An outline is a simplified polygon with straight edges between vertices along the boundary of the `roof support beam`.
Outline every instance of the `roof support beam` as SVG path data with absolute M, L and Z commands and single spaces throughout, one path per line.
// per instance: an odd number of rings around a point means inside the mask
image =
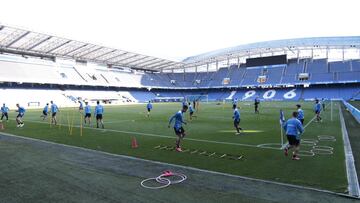
M 161 60 L 163 61 L 159 61 L 151 64 L 146 65 L 147 68 L 151 68 L 157 66 L 169 63 L 169 61 L 167 60 Z
M 109 54 L 114 52 L 118 50 L 115 49 L 109 52 L 107 52 L 98 56 L 92 59 L 94 59 L 95 60 Z
M 167 67 L 171 65 L 171 64 L 175 64 L 178 62 L 174 62 L 170 61 L 171 62 L 168 62 L 160 66 L 156 67 L 156 69 L 159 69 Z
M 51 39 L 53 37 L 50 36 L 40 41 L 27 49 L 27 50 L 31 50 L 35 48 L 45 42 Z
M 9 47 L 24 37 L 30 33 L 30 31 L 28 31 L 26 32 L 17 38 L 6 45 L 5 47 Z
M 81 55 L 76 58 L 80 58 L 95 52 L 105 47 L 100 47 L 98 48 L 97 48 L 91 51 Z
M 136 54 L 135 55 L 128 57 L 124 58 L 114 62 L 114 63 L 118 63 L 122 61 L 126 61 L 125 60 L 133 58 L 138 56 L 140 55 Z M 121 65 L 122 65 L 122 64 L 121 63 Z
M 63 55 L 67 55 L 76 51 L 82 48 L 87 46 L 88 45 L 90 44 L 85 44 L 81 46 L 80 46 L 65 53 L 63 53 Z
M 107 59 L 106 58 L 106 62 L 111 63 L 108 61 L 119 57 L 125 55 L 129 54 L 129 52 L 125 52 L 125 53 L 120 54 L 113 57 L 111 57 Z
M 153 62 L 149 64 L 143 65 L 144 66 L 149 67 L 150 66 L 151 68 L 152 65 L 161 63 L 166 61 L 164 58 L 163 60 L 159 60 L 155 62 Z
M 65 42 L 47 51 L 46 53 L 49 53 L 67 44 L 71 42 L 71 40 L 69 40 Z
M 134 62 L 144 59 L 148 58 L 150 56 L 147 56 L 137 59 L 131 61 L 124 64 L 122 65 L 128 65 L 132 63 L 133 62 Z
M 53 61 L 55 60 L 55 57 L 53 56 L 41 54 L 36 53 L 32 52 L 24 51 L 19 51 L 11 49 L 1 49 L 0 47 L 0 53 L 9 53 L 19 55 L 23 55 L 37 57 L 45 58 L 49 59 Z
M 159 59 L 157 58 L 151 58 L 153 59 L 146 60 L 139 63 L 133 64 L 134 65 L 138 65 L 136 66 L 140 65 L 145 64 L 149 62 L 151 62 Z

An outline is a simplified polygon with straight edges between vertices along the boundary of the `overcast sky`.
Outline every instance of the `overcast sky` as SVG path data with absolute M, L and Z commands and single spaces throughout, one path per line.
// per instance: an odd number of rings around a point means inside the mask
M 331 36 L 350 36 L 360 35 L 359 21 L 360 17 L 360 0 L 354 0 L 261 0 L 125 0 L 7 0 L 0 2 L 0 23 L 8 25 L 68 38 L 97 44 L 153 56 L 176 60 L 214 50 L 249 43 L 269 40 L 306 37 Z

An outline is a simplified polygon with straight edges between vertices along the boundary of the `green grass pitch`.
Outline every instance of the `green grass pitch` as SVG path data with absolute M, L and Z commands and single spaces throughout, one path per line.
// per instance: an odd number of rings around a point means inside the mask
M 292 161 L 290 156 L 285 158 L 283 151 L 272 145 L 268 148 L 256 147 L 261 144 L 274 143 L 280 145 L 279 108 L 284 110 L 286 118 L 290 118 L 291 112 L 295 110 L 295 102 L 261 102 L 259 115 L 253 113 L 253 103 L 240 102 L 241 120 L 240 126 L 246 131 L 240 136 L 236 136 L 233 126 L 231 104 L 219 105 L 212 103 L 201 103 L 199 111 L 194 115 L 198 116 L 193 121 L 189 121 L 189 116 L 186 112 L 186 118 L 188 125 L 184 126 L 187 135 L 181 146 L 192 151 L 180 153 L 174 151 L 156 149 L 157 146 L 174 146 L 176 136 L 175 136 L 172 128 L 167 127 L 169 118 L 182 107 L 180 103 L 169 103 L 155 104 L 150 117 L 146 118 L 146 105 L 106 106 L 104 116 L 105 130 L 92 128 L 86 125 L 81 136 L 79 125 L 82 116 L 76 108 L 70 108 L 62 109 L 58 116 L 61 126 L 50 126 L 48 121 L 40 119 L 41 110 L 28 110 L 24 118 L 25 126 L 17 129 L 14 119 L 5 124 L 5 132 L 64 144 L 77 146 L 147 159 L 199 168 L 255 178 L 318 188 L 339 192 L 345 192 L 347 184 L 341 128 L 339 120 L 339 104 L 333 103 L 333 121 L 330 120 L 330 104 L 322 115 L 325 122 L 319 123 L 313 122 L 309 124 L 302 138 L 306 140 L 301 148 L 304 155 L 311 155 L 310 151 L 313 147 L 314 142 L 319 146 L 326 146 L 315 152 L 315 156 L 302 156 L 300 161 Z M 315 116 L 312 110 L 313 102 L 300 102 L 305 112 L 305 125 Z M 222 154 L 233 155 L 242 155 L 241 159 L 233 160 L 226 157 L 220 158 Z M 131 149 L 131 140 L 136 137 L 139 147 L 135 149 Z M 319 140 L 317 136 L 332 136 L 337 140 Z M 72 136 L 69 132 L 69 124 L 73 123 Z M 10 116 L 14 118 L 16 112 L 10 112 Z M 208 155 L 216 152 L 212 157 Z

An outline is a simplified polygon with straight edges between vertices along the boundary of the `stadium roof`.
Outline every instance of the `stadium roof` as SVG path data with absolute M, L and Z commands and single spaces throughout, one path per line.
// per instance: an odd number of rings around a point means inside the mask
M 76 60 L 87 61 L 124 67 L 156 71 L 160 71 L 162 69 L 175 69 L 183 65 L 181 62 L 174 61 L 150 56 L 102 46 L 63 38 L 49 35 L 16 28 L 3 25 L 0 24 L 0 53 L 8 53 L 21 54 L 25 55 L 30 54 L 34 56 L 45 57 L 52 57 L 71 58 Z
M 181 69 L 195 67 L 226 60 L 281 54 L 290 54 L 295 55 L 301 51 L 306 51 L 320 49 L 324 50 L 335 49 L 360 49 L 360 36 L 338 37 L 326 37 L 308 38 L 290 39 L 270 41 L 247 44 L 223 49 L 217 50 L 194 56 L 189 57 L 180 62 L 145 55 L 83 42 L 54 36 L 30 31 L 3 25 L 0 24 L 0 53 L 10 53 L 43 57 L 50 57 L 69 58 L 81 61 L 88 61 L 97 63 L 137 69 L 156 71 L 175 69 Z
M 298 51 L 306 50 L 325 49 L 323 50 L 332 49 L 349 49 L 347 48 L 356 49 L 360 49 L 360 36 L 347 36 L 343 37 L 324 37 L 306 38 L 290 39 L 269 41 L 247 44 L 213 51 L 194 56 L 189 57 L 183 60 L 183 63 L 186 63 L 185 67 L 189 67 L 203 65 L 207 63 L 211 63 L 217 61 L 225 60 L 231 58 L 246 57 L 250 57 L 253 55 L 259 55 L 268 53 L 285 52 L 290 52 L 295 53 Z

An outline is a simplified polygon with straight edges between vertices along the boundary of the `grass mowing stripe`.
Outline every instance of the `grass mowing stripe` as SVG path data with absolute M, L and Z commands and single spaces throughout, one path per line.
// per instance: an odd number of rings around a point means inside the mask
M 268 147 L 264 145 L 269 144 L 269 143 L 260 144 L 258 145 L 254 145 L 239 143 L 234 143 L 218 141 L 207 140 L 191 138 L 183 138 L 186 140 L 209 143 L 218 144 L 230 145 L 247 147 L 258 148 L 266 149 L 279 150 L 283 150 L 280 148 Z M 176 137 L 163 135 L 148 133 L 144 133 L 131 131 L 127 131 L 111 129 L 104 129 L 88 127 L 84 127 L 82 128 L 103 131 L 108 131 L 121 133 L 128 134 L 134 134 L 153 137 L 158 137 L 170 139 L 176 139 Z M 44 124 L 49 124 L 46 122 L 36 121 L 32 120 L 28 120 L 28 122 L 32 122 Z M 316 118 L 316 114 L 306 125 L 304 129 L 309 125 L 313 122 L 312 121 Z M 79 125 L 75 125 L 72 127 L 80 128 L 80 126 Z M 57 125 L 65 126 L 69 126 L 64 124 L 59 124 Z M 123 121 L 131 121 L 129 120 L 120 120 L 120 122 Z
M 84 127 L 82 128 L 89 129 L 100 131 L 108 131 L 121 133 L 128 134 L 135 134 L 140 135 L 153 137 L 157 137 L 171 139 L 176 139 L 176 137 L 163 135 L 147 133 L 136 132 L 130 131 L 126 131 L 111 129 L 105 129 L 88 127 Z M 239 146 L 249 147 L 256 148 L 275 149 L 275 148 L 262 147 L 258 145 L 254 145 L 238 143 L 234 143 L 217 141 L 206 140 L 190 138 L 184 138 L 184 139 L 192 141 L 209 143 L 218 144 L 232 145 Z M 37 121 L 31 120 L 27 120 L 27 122 L 30 122 L 44 124 L 49 124 L 46 122 Z M 57 124 L 66 127 L 70 125 L 61 124 Z M 75 125 L 72 127 L 80 128 L 80 126 L 79 125 Z
M 347 188 L 346 171 L 342 141 L 340 137 L 341 133 L 340 123 L 336 112 L 335 122 L 330 122 L 328 118 L 329 112 L 324 112 L 324 122 L 318 124 L 314 122 L 307 126 L 305 135 L 306 139 L 317 139 L 318 135 L 334 136 L 338 142 L 325 143 L 334 148 L 334 154 L 330 156 L 321 155 L 310 158 L 305 158 L 298 162 L 289 161 L 280 150 L 264 150 L 258 147 L 244 147 L 234 144 L 247 145 L 257 145 L 267 143 L 280 143 L 279 112 L 280 111 L 272 106 L 281 106 L 286 116 L 290 116 L 298 102 L 267 102 L 263 104 L 264 110 L 261 115 L 255 115 L 244 110 L 242 124 L 246 129 L 262 131 L 259 133 L 244 133 L 245 136 L 235 136 L 231 133 L 224 132 L 234 128 L 231 119 L 224 119 L 232 116 L 233 112 L 230 103 L 223 109 L 214 103 L 210 103 L 200 111 L 201 118 L 193 120 L 186 128 L 189 135 L 185 138 L 184 145 L 191 148 L 224 153 L 237 153 L 244 154 L 246 158 L 246 163 L 223 160 L 210 160 L 206 157 L 171 152 L 155 151 L 153 147 L 159 145 L 172 145 L 176 137 L 171 129 L 167 128 L 168 118 L 180 109 L 179 103 L 167 104 L 155 104 L 151 119 L 145 119 L 144 115 L 138 113 L 144 107 L 138 106 L 122 108 L 121 106 L 107 107 L 108 111 L 106 115 L 107 121 L 144 119 L 140 122 L 128 122 L 109 124 L 107 127 L 116 131 L 101 131 L 84 128 L 85 136 L 77 136 L 80 128 L 74 128 L 75 136 L 63 136 L 69 133 L 67 127 L 50 128 L 45 124 L 29 122 L 24 128 L 16 128 L 16 124 L 11 120 L 4 131 L 22 136 L 40 139 L 114 153 L 137 157 L 152 160 L 210 170 L 274 181 L 331 190 L 343 193 Z M 40 110 L 29 110 L 26 119 L 39 121 Z M 302 102 L 304 112 L 309 112 L 309 121 L 313 113 L 312 102 Z M 130 144 L 133 136 L 136 136 L 141 146 L 138 150 L 132 149 Z M 218 142 L 225 142 L 230 144 L 209 143 L 208 140 Z M 66 121 L 66 117 L 63 117 L 62 124 L 69 125 Z M 78 118 L 72 125 L 80 125 Z M 206 140 L 198 142 L 191 139 Z M 224 118 L 212 119 L 212 116 Z M 263 145 L 267 147 L 276 147 L 271 145 Z M 253 107 L 243 107 L 248 110 Z M 310 148 L 304 144 L 304 149 Z M 149 136 L 140 136 L 142 133 Z M 325 174 L 323 168 L 327 169 Z M 66 112 L 72 109 L 66 109 Z
M 116 121 L 115 119 L 114 121 L 110 121 L 104 122 L 104 124 L 117 123 L 130 122 L 135 122 L 135 120 L 118 120 Z
M 192 171 L 200 172 L 210 174 L 223 176 L 233 178 L 246 180 L 264 183 L 282 186 L 311 191 L 314 191 L 339 196 L 354 199 L 360 199 L 357 197 L 351 196 L 347 194 L 339 193 L 327 190 L 319 189 L 316 188 L 297 185 L 267 180 L 263 180 L 261 179 L 242 176 L 214 171 L 187 166 L 185 166 L 157 161 L 149 160 L 130 156 L 108 153 L 109 152 L 100 151 L 82 147 L 57 143 L 39 139 L 27 137 L 20 136 L 8 133 L 1 132 L 0 135 L 21 139 L 44 143 L 51 145 L 63 146 L 64 147 L 87 151 L 94 153 L 104 154 L 105 155 L 123 158 L 126 159 L 134 160 L 147 163 L 158 164 L 164 166 L 180 168 Z

